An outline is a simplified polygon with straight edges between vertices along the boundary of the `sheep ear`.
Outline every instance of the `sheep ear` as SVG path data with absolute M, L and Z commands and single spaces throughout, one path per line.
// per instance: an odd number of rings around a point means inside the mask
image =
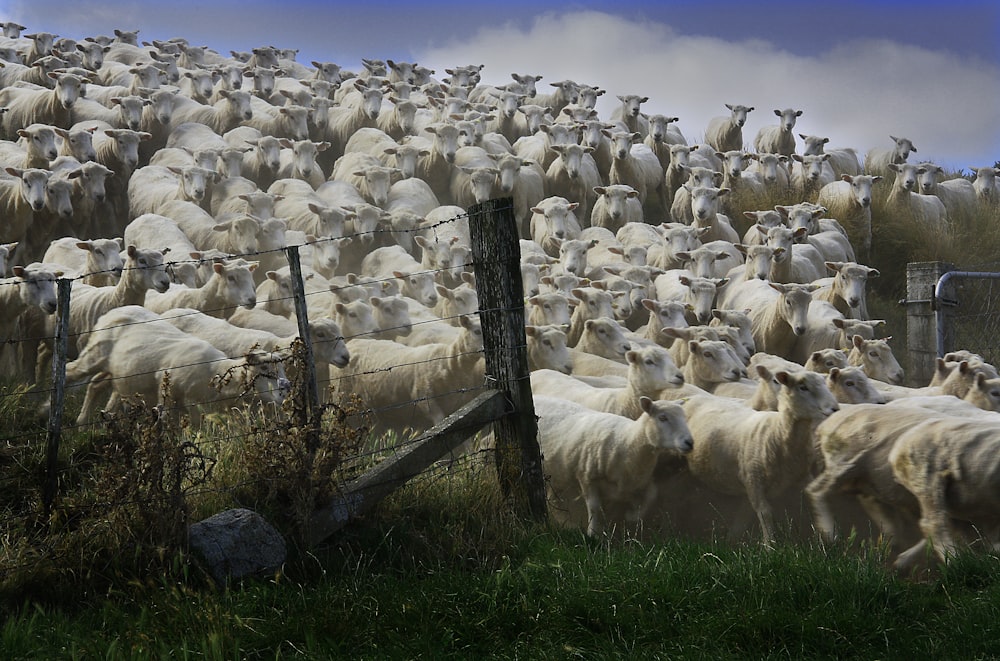
M 653 400 L 645 396 L 641 396 L 639 401 L 642 409 L 645 413 L 649 414 L 653 407 Z
M 834 367 L 830 369 L 828 375 L 828 379 L 833 382 L 835 382 L 838 380 L 841 369 Z
M 774 376 L 775 378 L 781 385 L 786 386 L 794 379 L 791 374 L 785 371 L 778 371 Z
M 852 338 L 852 343 L 855 348 L 861 349 L 864 345 L 864 339 L 861 335 L 855 334 Z

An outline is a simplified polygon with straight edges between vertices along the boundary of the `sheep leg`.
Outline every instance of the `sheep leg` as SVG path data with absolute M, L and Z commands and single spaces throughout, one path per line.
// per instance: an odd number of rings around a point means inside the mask
M 828 541 L 834 541 L 837 537 L 836 527 L 829 500 L 830 496 L 835 493 L 850 465 L 841 464 L 836 466 L 828 465 L 822 473 L 809 483 L 805 490 L 813 512 L 814 522 L 822 537 Z
M 588 536 L 594 537 L 603 534 L 605 527 L 605 515 L 598 490 L 594 485 L 585 485 L 583 489 L 585 503 L 587 508 L 588 522 L 587 532 Z
M 773 511 L 771 505 L 764 492 L 762 485 L 753 484 L 748 486 L 747 493 L 750 503 L 756 515 L 761 529 L 762 537 L 762 541 L 765 547 L 772 547 L 774 539 L 773 530 L 774 530 Z
M 88 385 L 80 412 L 77 419 L 77 425 L 85 425 L 92 417 L 97 403 L 101 397 L 106 396 L 113 386 L 111 375 L 106 373 L 102 373 L 95 376 Z

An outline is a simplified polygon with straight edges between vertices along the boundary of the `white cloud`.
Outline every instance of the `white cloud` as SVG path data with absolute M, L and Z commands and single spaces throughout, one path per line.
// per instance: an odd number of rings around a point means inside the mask
M 862 154 L 871 147 L 890 146 L 889 134 L 911 138 L 918 147 L 920 157 L 934 160 L 950 169 L 989 164 L 1000 158 L 1000 134 L 995 113 L 1000 104 L 1000 71 L 995 64 L 964 59 L 949 53 L 882 40 L 844 41 L 839 47 L 807 57 L 791 54 L 774 43 L 759 39 L 736 41 L 680 35 L 669 26 L 653 22 L 637 23 L 600 12 L 586 12 L 539 15 L 526 30 L 511 24 L 485 28 L 470 37 L 415 54 L 417 61 L 438 71 L 455 65 L 484 64 L 484 82 L 506 84 L 511 72 L 543 74 L 542 85 L 567 78 L 608 90 L 597 109 L 608 118 L 619 94 L 640 94 L 650 97 L 644 111 L 679 116 L 679 127 L 691 142 L 700 138 L 711 116 L 726 114 L 725 102 L 756 106 L 743 133 L 748 144 L 761 126 L 776 122 L 772 109 L 792 106 L 804 111 L 795 132 L 828 136 L 832 147 L 854 147 Z

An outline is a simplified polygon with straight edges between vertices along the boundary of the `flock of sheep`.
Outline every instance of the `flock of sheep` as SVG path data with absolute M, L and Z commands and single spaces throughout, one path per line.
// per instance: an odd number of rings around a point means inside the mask
M 765 544 L 774 541 L 778 503 L 807 496 L 824 537 L 838 534 L 836 507 L 854 494 L 878 528 L 896 539 L 902 568 L 919 561 L 926 541 L 943 558 L 973 529 L 996 541 L 1000 382 L 996 370 L 971 353 L 940 359 L 934 381 L 923 389 L 902 387 L 902 371 L 864 303 L 871 235 L 872 186 L 891 186 L 888 211 L 943 233 L 954 215 L 997 204 L 996 167 L 979 168 L 975 181 L 948 177 L 933 163 L 909 163 L 915 146 L 903 137 L 860 158 L 852 148 L 826 149 L 827 139 L 793 131 L 802 109 L 776 109 L 777 124 L 761 127 L 748 150 L 743 130 L 752 107 L 727 103 L 728 114 L 708 121 L 701 144 L 690 143 L 677 128 L 679 118 L 642 112 L 648 98 L 629 94 L 606 121 L 593 108 L 605 90 L 567 80 L 539 88 L 540 75 L 515 74 L 507 85 L 484 85 L 478 64 L 436 72 L 412 63 L 370 60 L 355 74 L 329 62 L 297 63 L 294 52 L 267 46 L 225 56 L 179 39 L 140 45 L 135 31 L 77 41 L 7 23 L 0 43 L 2 269 L 13 274 L 0 282 L 7 370 L 27 381 L 44 382 L 51 360 L 52 337 L 56 278 L 72 276 L 70 385 L 87 385 L 80 423 L 136 394 L 158 402 L 165 382 L 176 405 L 188 407 L 195 425 L 202 409 L 226 409 L 241 401 L 280 402 L 289 389 L 283 361 L 298 330 L 283 246 L 301 245 L 315 360 L 337 392 L 359 394 L 382 429 L 402 433 L 438 423 L 484 382 L 483 347 L 465 209 L 488 199 L 510 196 L 521 233 L 527 348 L 552 515 L 598 536 L 616 528 L 713 515 L 682 497 L 696 491 L 735 499 L 721 521 L 736 539 L 756 520 Z

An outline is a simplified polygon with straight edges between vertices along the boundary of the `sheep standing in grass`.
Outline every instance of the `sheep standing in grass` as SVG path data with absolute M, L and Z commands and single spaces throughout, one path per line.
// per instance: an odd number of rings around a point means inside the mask
M 754 140 L 754 147 L 757 152 L 764 153 L 780 154 L 790 158 L 795 151 L 796 145 L 793 131 L 797 118 L 801 116 L 803 111 L 790 108 L 782 109 L 775 109 L 774 113 L 780 120 L 778 126 L 763 126 L 758 132 Z
M 740 105 L 725 104 L 726 108 L 730 110 L 730 116 L 714 117 L 710 120 L 705 132 L 705 140 L 715 151 L 722 152 L 744 149 L 742 129 L 746 122 L 748 113 L 755 109 L 751 107 Z
M 945 174 L 943 168 L 935 164 L 925 162 L 918 165 L 918 184 L 917 191 L 924 195 L 933 195 L 938 197 L 946 208 L 948 217 L 952 219 L 964 218 L 974 213 L 978 205 L 975 187 L 970 181 L 962 177 L 942 179 Z
M 894 143 L 893 148 L 883 148 L 879 147 L 870 149 L 866 154 L 864 160 L 864 172 L 870 175 L 881 176 L 889 176 L 890 172 L 888 168 L 889 163 L 901 164 L 906 162 L 910 153 L 916 153 L 917 149 L 909 139 L 889 136 Z
M 609 527 L 632 525 L 642 521 L 656 493 L 653 472 L 660 456 L 691 452 L 691 434 L 680 406 L 675 403 L 642 398 L 639 403 L 643 413 L 636 421 L 612 414 L 590 410 L 580 405 L 557 398 L 536 396 L 534 400 L 538 423 L 539 446 L 544 457 L 543 469 L 550 477 L 548 488 L 553 514 L 563 521 L 583 521 L 582 504 L 585 508 L 587 535 L 596 536 L 604 534 Z
M 989 166 L 988 167 L 968 168 L 976 173 L 973 185 L 978 200 L 982 208 L 989 210 L 996 209 L 1000 201 L 1000 190 L 997 185 L 996 178 L 1000 173 L 1000 168 Z
M 807 481 L 813 448 L 813 429 L 816 424 L 840 408 L 821 375 L 810 372 L 791 373 L 779 370 L 774 376 L 780 385 L 777 411 L 755 411 L 747 406 L 712 396 L 695 396 L 684 402 L 683 408 L 691 424 L 694 447 L 687 457 L 688 468 L 694 476 L 712 489 L 726 494 L 746 496 L 750 511 L 746 511 L 729 526 L 730 539 L 737 539 L 749 525 L 751 512 L 756 515 L 765 545 L 772 545 L 775 533 L 773 503 L 781 494 L 803 487 Z
M 948 212 L 943 202 L 938 196 L 916 192 L 919 174 L 924 167 L 909 163 L 900 164 L 890 163 L 886 166 L 896 174 L 893 184 L 887 197 L 885 211 L 888 216 L 902 223 L 915 225 L 914 230 L 918 231 L 943 232 L 948 228 Z
M 871 218 L 872 185 L 882 180 L 882 176 L 864 175 L 853 176 L 843 175 L 842 180 L 825 185 L 820 191 L 816 203 L 827 208 L 829 216 L 837 219 L 845 229 L 859 259 L 863 263 L 869 263 L 872 237 Z

